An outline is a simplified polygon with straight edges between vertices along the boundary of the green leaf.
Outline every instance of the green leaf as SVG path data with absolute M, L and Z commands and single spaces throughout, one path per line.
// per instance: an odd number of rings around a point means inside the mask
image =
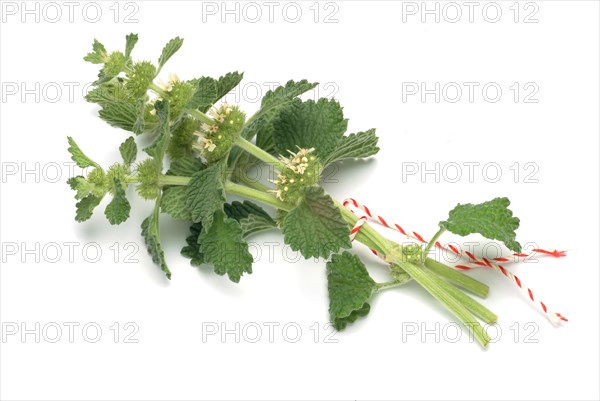
M 68 150 L 71 155 L 72 160 L 76 163 L 78 167 L 82 168 L 86 168 L 92 166 L 99 167 L 97 163 L 92 160 L 83 153 L 72 137 L 69 136 L 67 137 L 69 146 Z
M 213 216 L 216 211 L 222 210 L 226 199 L 223 182 L 226 165 L 226 160 L 222 159 L 204 170 L 195 173 L 191 178 L 191 180 L 187 187 L 186 201 L 186 205 L 190 211 L 194 222 L 202 222 L 205 228 L 210 226 Z
M 364 132 L 355 133 L 342 137 L 338 142 L 335 149 L 329 155 L 324 164 L 327 165 L 344 159 L 355 158 L 365 158 L 374 155 L 379 151 L 379 147 L 377 146 L 378 138 L 375 133 L 375 129 L 371 129 Z
M 162 51 L 162 53 L 158 61 L 159 65 L 159 72 L 166 63 L 181 47 L 183 43 L 183 39 L 177 37 L 170 40 L 165 46 Z
M 127 34 L 126 39 L 125 56 L 128 60 L 130 58 L 131 54 L 132 51 L 138 41 L 138 35 L 132 33 L 128 35 Z
M 137 154 L 137 146 L 134 137 L 130 137 L 122 143 L 119 148 L 120 153 L 126 165 L 130 165 L 136 160 Z
M 365 266 L 358 257 L 347 252 L 340 254 L 335 254 L 327 264 L 327 268 L 328 288 L 330 303 L 329 309 L 330 319 L 335 329 L 340 330 L 344 329 L 348 323 L 352 323 L 359 317 L 367 315 L 370 309 L 368 302 L 372 295 L 377 289 L 377 285 L 370 276 Z
M 516 240 L 516 235 L 515 231 L 519 226 L 520 221 L 517 217 L 513 217 L 512 211 L 507 207 L 511 204 L 508 198 L 504 197 L 495 199 L 479 204 L 459 204 L 449 213 L 449 217 L 447 221 L 440 221 L 439 226 L 449 231 L 456 234 L 463 236 L 473 233 L 478 233 L 489 239 L 502 241 L 509 249 L 515 252 L 521 252 L 521 246 Z
M 173 187 L 164 188 L 161 203 L 161 211 L 164 213 L 169 214 L 172 218 L 180 220 L 191 220 L 191 214 L 186 204 L 187 194 L 187 188 L 184 186 L 171 186 Z
M 200 250 L 200 245 L 198 242 L 198 238 L 202 230 L 202 223 L 195 223 L 190 226 L 190 230 L 191 234 L 186 238 L 187 245 L 181 251 L 182 256 L 186 257 L 191 259 L 189 263 L 193 266 L 199 266 L 205 263 L 204 260 L 204 256 Z
M 136 105 L 132 103 L 116 101 L 116 102 L 105 103 L 99 113 L 100 118 L 113 127 L 120 128 L 130 132 L 134 132 L 134 127 L 138 119 L 138 109 Z
M 107 56 L 107 52 L 103 44 L 98 41 L 99 40 L 94 39 L 93 46 L 93 51 L 87 54 L 84 58 L 85 61 L 90 62 L 94 64 L 101 64 L 105 62 Z
M 192 176 L 206 167 L 198 158 L 191 156 L 186 156 L 173 161 L 171 163 L 167 172 L 167 175 L 180 176 Z
M 167 149 L 170 133 L 169 116 L 169 102 L 162 100 L 155 103 L 155 107 L 159 121 L 159 134 L 157 139 L 149 146 L 144 149 L 145 152 L 156 160 L 158 168 L 162 168 L 162 163 L 166 149 Z
M 217 81 L 217 95 L 214 103 L 221 99 L 241 82 L 243 78 L 243 74 L 236 71 L 235 72 L 231 72 L 224 75 L 220 77 Z
M 115 193 L 112 200 L 107 206 L 105 210 L 105 214 L 107 218 L 111 225 L 117 225 L 122 223 L 128 219 L 130 214 L 131 206 L 129 202 L 126 197 L 125 191 L 121 182 L 116 178 L 114 179 Z
M 198 109 L 202 111 L 208 110 L 215 102 L 217 98 L 217 81 L 209 77 L 202 77 L 194 81 L 195 87 L 193 94 L 184 107 L 186 109 Z
M 109 103 L 122 102 L 132 103 L 135 99 L 131 95 L 131 93 L 126 90 L 121 78 L 116 80 L 104 83 L 97 86 L 88 92 L 85 96 L 86 101 L 104 106 Z
M 226 217 L 223 211 L 219 210 L 215 212 L 212 223 L 208 229 L 205 226 L 199 237 L 200 250 L 204 256 L 205 261 L 214 265 L 214 270 L 217 274 L 222 275 L 227 274 L 231 281 L 238 283 L 243 273 L 252 273 L 252 265 L 253 259 L 248 250 L 248 245 L 243 239 L 243 232 L 241 226 L 236 220 Z
M 75 221 L 82 222 L 87 220 L 91 217 L 96 206 L 98 206 L 102 199 L 101 197 L 97 197 L 93 195 L 89 195 L 76 203 L 76 214 Z
M 228 203 L 224 205 L 224 209 L 227 216 L 236 220 L 240 223 L 243 233 L 243 237 L 246 238 L 251 235 L 259 232 L 275 228 L 277 227 L 275 222 L 271 216 L 259 206 L 249 201 L 237 202 L 239 201 L 235 201 L 230 204 Z
M 341 213 L 334 203 L 331 197 L 324 192 L 323 188 L 315 186 L 303 189 L 304 196 L 298 205 L 287 214 L 283 220 L 283 229 L 284 241 L 295 251 L 299 250 L 305 258 L 314 257 L 321 257 L 328 258 L 332 252 L 336 252 L 341 248 L 350 248 L 351 246 L 349 226 L 343 218 Z
M 342 109 L 337 101 L 323 98 L 316 102 L 309 100 L 303 102 L 299 99 L 294 100 L 289 106 L 281 110 L 273 122 L 274 131 L 273 136 L 276 151 L 280 154 L 287 155 L 289 150 L 294 151 L 299 147 L 304 148 L 315 148 L 315 153 L 321 160 L 325 160 L 332 154 L 347 128 L 347 121 L 343 115 Z
M 316 87 L 319 83 L 310 83 L 306 80 L 302 80 L 297 82 L 290 80 L 284 86 L 280 86 L 273 90 L 268 91 L 263 98 L 261 102 L 261 107 L 257 113 L 252 117 L 252 123 L 247 125 L 242 135 L 245 139 L 250 139 L 257 135 L 257 143 L 261 148 L 266 149 L 262 146 L 272 143 L 272 122 L 278 111 L 288 105 L 296 98 L 302 94 Z
M 165 256 L 160 241 L 159 231 L 158 214 L 155 207 L 155 212 L 144 220 L 141 226 L 142 232 L 141 232 L 146 244 L 148 252 L 151 256 L 154 263 L 159 264 L 162 270 L 168 279 L 171 279 L 171 273 L 166 262 Z

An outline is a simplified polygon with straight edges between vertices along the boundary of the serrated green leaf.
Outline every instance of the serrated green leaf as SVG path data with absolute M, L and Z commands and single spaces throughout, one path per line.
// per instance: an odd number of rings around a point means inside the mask
M 186 207 L 190 210 L 193 222 L 202 222 L 205 228 L 210 226 L 213 216 L 216 211 L 222 210 L 226 199 L 223 182 L 226 165 L 226 160 L 223 159 L 201 171 L 193 175 L 187 187 L 186 202 Z
M 169 102 L 162 100 L 155 103 L 156 112 L 159 120 L 159 133 L 157 139 L 149 146 L 144 149 L 145 152 L 156 160 L 158 168 L 162 168 L 162 162 L 167 148 L 170 135 L 169 110 Z
M 172 39 L 167 43 L 163 49 L 158 61 L 159 65 L 159 72 L 166 63 L 181 47 L 183 43 L 183 39 L 177 37 Z
M 134 132 L 134 127 L 138 118 L 138 110 L 135 104 L 124 102 L 111 102 L 109 103 L 105 103 L 99 113 L 100 118 L 112 126 L 118 128 L 131 132 Z
M 94 39 L 93 46 L 93 51 L 87 54 L 84 58 L 85 61 L 90 62 L 94 64 L 100 64 L 104 63 L 107 56 L 107 52 L 103 44 L 98 41 L 99 40 Z
M 516 235 L 515 231 L 519 226 L 520 222 L 518 218 L 513 216 L 512 211 L 507 207 L 511 204 L 508 198 L 504 197 L 495 199 L 479 204 L 458 204 L 449 214 L 448 221 L 440 221 L 439 226 L 449 231 L 456 234 L 463 236 L 473 233 L 478 233 L 489 239 L 502 241 L 509 249 L 515 252 L 521 252 L 521 246 L 516 240 Z
M 310 83 L 306 80 L 297 81 L 289 80 L 285 86 L 280 86 L 273 90 L 268 91 L 263 98 L 261 104 L 261 108 L 248 120 L 241 133 L 242 137 L 248 140 L 253 139 L 256 135 L 256 145 L 269 153 L 273 153 L 274 148 L 273 137 L 273 120 L 281 108 L 283 108 L 291 102 L 298 96 L 312 89 L 319 84 L 315 83 Z M 256 163 L 256 159 L 243 153 L 239 148 L 234 147 L 231 151 L 229 160 L 232 164 L 243 158 L 242 163 L 246 166 L 250 166 Z
M 182 256 L 189 258 L 191 266 L 201 266 L 204 262 L 204 256 L 200 250 L 200 245 L 198 242 L 198 238 L 202 230 L 202 223 L 195 223 L 190 226 L 190 235 L 186 239 L 187 245 L 181 251 Z
M 277 227 L 275 222 L 271 216 L 259 206 L 249 201 L 237 202 L 239 201 L 235 201 L 230 204 L 228 203 L 224 205 L 224 209 L 227 216 L 236 220 L 239 222 L 243 232 L 243 237 L 246 238 L 251 235 L 259 232 L 275 228 Z
M 267 145 L 272 142 L 272 119 L 276 116 L 278 111 L 286 106 L 299 96 L 304 93 L 316 87 L 319 83 L 310 83 L 306 80 L 302 80 L 297 82 L 290 80 L 284 86 L 280 86 L 273 90 L 268 91 L 263 98 L 261 102 L 261 107 L 257 113 L 252 117 L 252 121 L 245 127 L 242 136 L 247 139 L 251 139 L 257 134 L 257 144 L 264 149 L 263 145 Z
M 166 262 L 165 256 L 160 241 L 158 219 L 158 214 L 155 207 L 155 212 L 142 222 L 141 228 L 142 230 L 141 234 L 145 241 L 148 252 L 152 258 L 153 262 L 159 265 L 168 279 L 171 279 L 171 273 Z
M 137 154 L 137 146 L 134 137 L 130 137 L 122 143 L 119 148 L 120 153 L 122 158 L 126 165 L 130 165 L 136 160 Z
M 125 56 L 128 60 L 129 59 L 131 55 L 131 53 L 138 41 L 138 35 L 132 33 L 126 36 Z
M 194 81 L 194 85 L 195 89 L 192 96 L 185 105 L 184 108 L 189 109 L 198 109 L 202 111 L 208 110 L 215 102 L 217 98 L 217 81 L 209 77 L 202 77 Z
M 92 160 L 83 153 L 72 137 L 69 136 L 67 137 L 69 146 L 68 150 L 71 155 L 72 160 L 76 163 L 78 167 L 82 168 L 86 168 L 92 166 L 99 167 L 97 163 Z
M 114 180 L 115 192 L 112 200 L 107 206 L 105 210 L 105 214 L 107 218 L 111 225 L 117 225 L 122 223 L 128 219 L 130 214 L 131 206 L 129 202 L 126 197 L 125 191 L 120 181 L 116 177 Z
M 374 155 L 379 151 L 379 147 L 377 146 L 378 138 L 375 133 L 375 129 L 371 129 L 364 132 L 355 133 L 342 137 L 338 142 L 335 149 L 330 154 L 324 164 L 324 166 L 344 159 L 355 158 L 365 158 Z
M 294 151 L 299 147 L 304 148 L 315 148 L 315 153 L 321 160 L 325 160 L 332 154 L 347 128 L 347 121 L 343 115 L 342 109 L 337 101 L 323 98 L 316 102 L 312 100 L 302 101 L 297 99 L 280 111 L 278 115 L 273 122 L 274 131 L 273 136 L 276 151 L 280 154 L 287 155 L 289 150 Z
M 217 96 L 214 103 L 221 99 L 241 82 L 243 78 L 243 74 L 236 71 L 235 72 L 231 72 L 224 75 L 220 77 L 217 81 Z
M 206 167 L 198 158 L 191 156 L 186 156 L 173 161 L 171 163 L 167 172 L 167 175 L 179 176 L 183 176 L 190 177 L 202 170 Z
M 335 329 L 340 330 L 344 329 L 348 323 L 352 323 L 359 317 L 367 315 L 371 307 L 368 302 L 372 295 L 377 289 L 377 285 L 370 276 L 365 266 L 358 257 L 347 252 L 341 254 L 335 254 L 327 264 L 327 268 L 328 288 L 330 303 L 329 309 L 330 319 Z
M 135 100 L 125 88 L 121 78 L 113 81 L 108 82 L 98 85 L 88 92 L 85 96 L 86 101 L 104 106 L 109 103 L 122 102 L 131 103 L 135 101 Z
M 253 259 L 248 250 L 248 245 L 243 239 L 243 232 L 239 223 L 235 220 L 227 217 L 223 211 L 219 210 L 213 216 L 212 223 L 208 229 L 205 226 L 199 237 L 200 250 L 204 256 L 205 261 L 214 265 L 214 270 L 217 274 L 222 275 L 227 274 L 230 280 L 237 283 L 244 273 L 252 273 L 252 267 Z
M 180 220 L 191 220 L 191 214 L 186 205 L 187 193 L 187 188 L 184 186 L 171 186 L 173 187 L 164 188 L 161 203 L 161 211 L 164 213 L 169 214 L 172 218 Z
M 300 203 L 285 216 L 282 229 L 285 243 L 290 245 L 294 251 L 300 250 L 304 258 L 319 257 L 328 258 L 332 253 L 336 252 L 341 248 L 350 248 L 351 246 L 349 226 L 329 195 L 325 194 L 323 188 L 316 186 L 303 189 L 304 196 Z
M 93 195 L 89 195 L 76 203 L 76 214 L 75 221 L 82 222 L 87 220 L 91 217 L 96 206 L 98 206 L 102 199 L 101 197 L 97 197 Z

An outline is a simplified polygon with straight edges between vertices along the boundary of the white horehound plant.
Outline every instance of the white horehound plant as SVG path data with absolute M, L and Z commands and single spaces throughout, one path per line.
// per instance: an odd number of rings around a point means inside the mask
M 281 229 L 285 243 L 306 258 L 319 257 L 327 260 L 330 321 L 338 331 L 370 311 L 369 300 L 377 293 L 414 280 L 454 314 L 485 348 L 490 339 L 479 320 L 491 324 L 497 320 L 496 315 L 462 290 L 483 298 L 488 294 L 489 286 L 427 256 L 432 245 L 445 230 L 461 235 L 478 233 L 489 239 L 501 241 L 511 250 L 519 253 L 521 246 L 515 239 L 519 221 L 508 208 L 508 199 L 500 198 L 477 205 L 458 205 L 439 226 L 439 231 L 427 245 L 401 245 L 384 237 L 366 223 L 354 238 L 375 251 L 389 264 L 390 281 L 376 283 L 359 257 L 346 250 L 351 248 L 350 231 L 359 218 L 328 195 L 318 182 L 324 168 L 345 159 L 370 157 L 379 151 L 374 128 L 346 136 L 347 122 L 338 101 L 329 99 L 302 100 L 298 97 L 318 85 L 304 80 L 290 82 L 266 93 L 257 112 L 249 118 L 236 106 L 218 102 L 241 82 L 243 73 L 232 72 L 217 79 L 209 77 L 185 80 L 172 76 L 166 84 L 154 83 L 164 65 L 181 47 L 183 40 L 176 37 L 165 46 L 157 63 L 132 60 L 131 53 L 139 37 L 130 33 L 126 38 L 125 51 L 108 52 L 98 40 L 85 60 L 102 66 L 98 79 L 85 99 L 100 106 L 99 116 L 110 125 L 133 133 L 153 136 L 153 143 L 144 149 L 149 158 L 136 162 L 138 151 L 134 135 L 128 138 L 118 147 L 123 161 L 104 169 L 82 152 L 72 138 L 68 138 L 72 159 L 82 168 L 90 168 L 88 175 L 71 178 L 68 183 L 76 193 L 76 221 L 86 221 L 109 192 L 112 198 L 104 213 L 111 224 L 119 224 L 128 219 L 131 207 L 125 193 L 129 185 L 135 185 L 139 196 L 155 201 L 153 212 L 141 223 L 142 233 L 151 257 L 170 279 L 171 274 L 162 249 L 159 232 L 160 212 L 190 223 L 190 234 L 181 252 L 196 266 L 212 265 L 215 272 L 237 283 L 243 274 L 252 272 L 253 259 L 248 249 L 247 238 L 264 230 Z M 266 162 L 276 170 L 271 186 L 248 179 L 248 169 Z M 277 217 L 272 217 L 256 203 L 275 208 Z M 228 203 L 226 195 L 235 195 L 248 200 Z

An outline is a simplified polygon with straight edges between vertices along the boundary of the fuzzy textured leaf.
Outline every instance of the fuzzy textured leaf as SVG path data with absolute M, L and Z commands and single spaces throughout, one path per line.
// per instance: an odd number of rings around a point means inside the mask
M 223 182 L 226 165 L 226 159 L 223 159 L 199 172 L 195 173 L 191 178 L 191 180 L 187 187 L 186 202 L 186 207 L 190 210 L 193 222 L 202 222 L 205 227 L 209 227 L 216 211 L 222 210 L 226 199 Z
M 138 41 L 138 35 L 132 33 L 126 36 L 125 56 L 128 60 L 129 59 L 131 55 L 131 53 Z
M 230 280 L 237 283 L 244 273 L 252 273 L 252 267 L 253 259 L 248 250 L 248 245 L 243 239 L 243 233 L 240 224 L 234 219 L 228 218 L 223 211 L 219 210 L 214 215 L 212 223 L 208 229 L 204 228 L 199 237 L 200 251 L 203 255 L 206 262 L 214 265 L 214 270 L 217 274 L 222 275 L 227 274 Z
M 173 186 L 164 189 L 161 204 L 161 211 L 164 213 L 169 214 L 172 218 L 180 220 L 191 220 L 191 214 L 186 204 L 187 194 L 187 188 L 184 186 Z
M 190 235 L 186 239 L 187 246 L 183 247 L 181 251 L 182 256 L 189 258 L 191 266 L 200 266 L 205 263 L 204 260 L 204 256 L 200 250 L 200 245 L 198 242 L 198 238 L 202 230 L 202 223 L 195 223 L 190 226 Z
M 328 287 L 330 303 L 329 310 L 331 322 L 336 330 L 341 330 L 345 328 L 348 323 L 352 323 L 359 317 L 367 315 L 370 309 L 368 301 L 377 288 L 377 285 L 370 276 L 365 266 L 358 257 L 347 252 L 340 254 L 335 254 L 327 264 L 327 269 Z
M 106 102 L 101 110 L 99 110 L 99 114 L 100 118 L 112 126 L 118 128 L 131 132 L 134 132 L 134 128 L 138 119 L 138 109 L 134 103 L 116 101 L 114 102 Z
M 350 248 L 351 246 L 349 226 L 343 218 L 341 213 L 330 196 L 325 194 L 323 188 L 315 186 L 304 189 L 304 197 L 296 207 L 288 213 L 283 220 L 283 229 L 284 241 L 295 251 L 299 250 L 305 258 L 318 257 L 328 258 L 332 253 L 337 252 L 341 248 Z
M 115 193 L 111 202 L 107 206 L 105 210 L 105 214 L 107 218 L 111 225 L 117 225 L 122 223 L 128 219 L 130 214 L 131 206 L 129 202 L 126 197 L 125 191 L 120 181 L 116 178 L 114 179 Z
M 198 109 L 204 112 L 210 108 L 215 102 L 218 96 L 217 93 L 217 81 L 209 77 L 202 77 L 194 81 L 195 90 L 192 96 L 188 101 L 185 106 L 186 109 Z
M 136 160 L 137 154 L 137 146 L 134 137 L 130 137 L 122 143 L 119 147 L 120 155 L 121 153 L 122 158 L 126 165 L 130 165 Z
M 141 229 L 142 229 L 141 234 L 145 241 L 148 252 L 152 258 L 153 262 L 159 265 L 168 279 L 171 279 L 171 273 L 166 261 L 164 253 L 160 241 L 158 219 L 157 213 L 153 213 L 142 222 Z
M 251 235 L 259 232 L 271 229 L 276 228 L 276 223 L 270 215 L 259 206 L 249 201 L 237 202 L 239 201 L 235 201 L 230 204 L 225 204 L 224 209 L 227 216 L 236 220 L 240 223 L 243 233 L 243 237 L 246 238 Z
M 155 107 L 159 121 L 159 136 L 152 144 L 144 149 L 145 152 L 157 160 L 157 163 L 161 168 L 164 155 L 167 148 L 170 134 L 169 115 L 169 105 L 168 101 L 158 101 L 155 103 Z
M 172 161 L 167 172 L 167 175 L 182 176 L 192 176 L 206 167 L 198 158 L 191 156 L 187 156 Z
M 463 236 L 474 233 L 478 233 L 489 239 L 502 241 L 509 249 L 515 252 L 521 252 L 521 246 L 516 240 L 516 235 L 515 230 L 519 227 L 520 221 L 517 217 L 513 217 L 513 212 L 507 207 L 511 204 L 507 197 L 498 198 L 479 204 L 458 204 L 449 214 L 448 220 L 439 223 L 440 227 L 444 228 L 453 233 Z
M 371 129 L 364 132 L 355 133 L 342 137 L 338 142 L 335 149 L 330 154 L 324 164 L 327 165 L 342 160 L 352 158 L 366 158 L 376 154 L 380 150 L 377 144 L 379 139 L 375 133 L 375 129 Z
M 159 71 L 163 67 L 170 58 L 181 48 L 184 40 L 179 37 L 177 37 L 172 39 L 167 43 L 163 49 L 158 61 L 159 65 Z
M 72 137 L 67 137 L 69 145 L 68 151 L 71 155 L 72 160 L 76 163 L 78 167 L 82 168 L 86 168 L 92 166 L 98 167 L 98 164 L 85 155 L 81 150 Z
M 78 222 L 82 222 L 87 220 L 91 218 L 94 210 L 96 206 L 98 206 L 102 199 L 103 198 L 92 195 L 88 195 L 76 203 L 76 215 L 75 220 Z
M 315 148 L 315 154 L 322 160 L 327 160 L 334 151 L 347 128 L 347 122 L 344 118 L 342 108 L 337 101 L 323 98 L 317 101 L 309 100 L 303 102 L 299 99 L 295 99 L 292 103 L 280 111 L 278 115 L 273 121 L 275 150 L 280 154 L 287 155 L 289 150 L 294 151 L 299 147 L 304 148 Z

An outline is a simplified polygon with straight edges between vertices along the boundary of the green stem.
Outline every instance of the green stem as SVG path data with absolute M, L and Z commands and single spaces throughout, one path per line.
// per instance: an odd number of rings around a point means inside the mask
M 393 280 L 395 281 L 391 281 L 382 283 L 377 283 L 377 292 L 392 288 L 395 288 L 405 284 L 405 283 L 409 281 L 410 280 Z
M 460 287 L 482 298 L 487 297 L 489 290 L 489 286 L 459 271 L 430 258 L 427 257 L 424 264 L 426 268 L 440 276 L 444 277 Z
M 442 279 L 434 275 L 430 277 L 452 296 L 476 316 L 480 318 L 485 322 L 489 324 L 494 324 L 497 320 L 497 315 L 495 314 L 483 305 L 449 283 Z
M 422 254 L 422 261 L 424 262 L 429 252 L 432 247 L 437 241 L 438 239 L 446 230 L 445 228 L 440 228 L 433 237 L 428 243 Z
M 163 175 L 159 175 L 158 181 L 158 185 L 161 186 L 165 186 L 169 185 L 176 186 L 184 186 L 188 185 L 192 177 L 177 176 Z
M 252 179 L 246 175 L 247 174 L 243 172 L 236 177 L 238 182 L 245 184 L 245 185 L 258 190 L 265 192 L 272 190 L 273 189 L 269 187 L 256 180 Z
M 149 85 L 149 88 L 157 94 L 163 98 L 166 98 L 168 95 L 168 93 L 163 89 L 157 85 L 153 82 L 152 81 Z
M 281 161 L 272 155 L 240 136 L 233 144 L 237 146 L 264 162 L 275 167 L 276 168 L 281 171 L 285 169 L 285 164 Z
M 282 210 L 287 211 L 291 211 L 294 207 L 294 206 L 280 200 L 275 196 L 253 188 L 227 181 L 226 180 L 225 185 L 225 191 L 230 194 L 236 195 L 258 201 L 269 205 Z
M 435 275 L 424 268 L 399 260 L 395 262 L 426 290 L 466 325 L 469 330 L 473 333 L 476 340 L 485 348 L 490 340 L 488 335 L 472 313 L 457 299 L 451 294 L 437 281 Z
M 195 109 L 186 109 L 185 111 L 193 117 L 202 122 L 211 125 L 209 124 L 214 124 L 214 120 L 205 114 Z

